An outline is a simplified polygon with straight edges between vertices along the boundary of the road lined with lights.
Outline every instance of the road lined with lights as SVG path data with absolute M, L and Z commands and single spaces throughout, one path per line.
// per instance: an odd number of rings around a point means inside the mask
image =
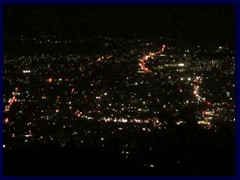
M 16 96 L 18 91 L 18 87 L 16 87 L 14 92 L 12 92 L 12 96 L 13 94 L 12 99 L 11 97 L 8 101 L 9 104 L 5 106 L 4 111 L 5 112 L 11 111 L 10 110 L 10 109 L 14 102 L 15 103 L 17 101 Z M 9 123 L 9 119 L 7 118 L 5 118 L 4 121 L 5 124 L 8 124 Z
M 143 56 L 140 60 L 139 67 L 140 65 L 141 70 L 142 70 L 146 73 L 151 73 L 152 71 L 148 69 L 145 65 L 145 62 L 149 60 L 149 58 L 151 58 L 157 55 L 158 54 L 162 54 L 164 51 L 166 47 L 165 43 L 164 45 L 163 43 L 161 50 L 156 52 L 157 53 L 151 53 L 151 52 L 147 55 Z
M 212 103 L 206 100 L 206 98 L 199 95 L 199 88 L 200 90 L 199 84 L 202 84 L 202 77 L 197 76 L 194 80 L 194 89 L 193 93 L 196 98 L 198 101 L 202 101 L 208 103 L 206 104 L 210 106 L 214 106 L 218 103 Z
M 16 102 L 17 98 L 16 100 L 16 96 L 18 91 L 18 87 L 16 87 L 14 92 L 11 94 L 13 95 L 12 98 L 11 97 L 8 101 L 9 105 L 6 106 L 4 112 L 8 112 L 10 109 L 13 103 Z

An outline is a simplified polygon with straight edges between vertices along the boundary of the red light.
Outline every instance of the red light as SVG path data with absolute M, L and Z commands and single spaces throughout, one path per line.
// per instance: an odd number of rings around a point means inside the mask
M 50 78 L 47 80 L 49 83 L 53 82 L 53 80 L 54 79 Z
M 7 117 L 4 121 L 5 124 L 8 124 L 9 122 L 8 118 Z

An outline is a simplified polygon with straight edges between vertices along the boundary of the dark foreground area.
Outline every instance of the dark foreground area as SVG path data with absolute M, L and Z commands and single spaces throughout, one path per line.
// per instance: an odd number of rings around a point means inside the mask
M 134 134 L 121 136 L 110 137 L 104 141 L 95 141 L 93 145 L 82 145 L 75 141 L 68 141 L 64 147 L 52 143 L 46 144 L 33 143 L 27 147 L 22 146 L 12 150 L 4 150 L 4 175 L 108 175 L 156 175 L 160 176 L 165 175 L 208 175 L 230 176 L 235 174 L 235 154 L 234 137 L 229 134 L 228 135 L 220 131 L 216 132 L 209 130 L 197 130 L 187 131 L 183 129 L 169 129 L 159 131 L 159 130 L 149 133 L 134 132 Z

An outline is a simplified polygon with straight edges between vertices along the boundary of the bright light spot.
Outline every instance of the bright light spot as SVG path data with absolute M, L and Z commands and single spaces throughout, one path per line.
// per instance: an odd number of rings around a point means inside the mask
M 23 73 L 30 73 L 32 71 L 28 70 L 23 70 Z
M 191 81 L 191 78 L 189 76 L 188 81 Z
M 7 117 L 4 121 L 5 124 L 8 124 L 9 122 L 8 118 Z
M 49 83 L 53 82 L 53 80 L 54 79 L 50 78 L 47 80 Z
M 184 65 L 184 63 L 179 63 L 178 65 L 179 67 L 183 67 Z

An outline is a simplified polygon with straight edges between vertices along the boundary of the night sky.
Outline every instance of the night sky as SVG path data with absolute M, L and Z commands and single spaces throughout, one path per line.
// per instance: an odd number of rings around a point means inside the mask
M 146 37 L 153 36 L 161 37 L 178 38 L 186 40 L 207 41 L 219 41 L 223 42 L 234 41 L 235 22 L 234 17 L 235 15 L 234 6 L 228 5 L 5 5 L 4 12 L 4 24 L 5 36 L 16 36 L 22 34 L 31 36 L 41 34 L 53 34 L 71 36 L 73 37 L 103 35 L 126 37 Z

